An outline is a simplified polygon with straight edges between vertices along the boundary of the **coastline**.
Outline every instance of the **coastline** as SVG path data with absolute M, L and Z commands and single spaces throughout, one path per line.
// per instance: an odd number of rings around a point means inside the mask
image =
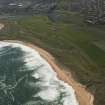
M 76 96 L 77 100 L 79 103 L 79 105 L 93 105 L 94 97 L 91 93 L 86 90 L 85 86 L 82 85 L 76 81 L 75 80 L 70 73 L 71 72 L 65 72 L 68 70 L 65 70 L 60 67 L 56 64 L 56 61 L 54 57 L 49 53 L 41 48 L 40 48 L 37 46 L 36 46 L 33 44 L 27 42 L 15 40 L 2 40 L 5 41 L 19 43 L 23 44 L 24 45 L 28 46 L 34 49 L 39 52 L 40 56 L 44 58 L 51 66 L 55 71 L 56 72 L 59 79 L 67 83 L 71 86 L 72 86 L 75 91 Z

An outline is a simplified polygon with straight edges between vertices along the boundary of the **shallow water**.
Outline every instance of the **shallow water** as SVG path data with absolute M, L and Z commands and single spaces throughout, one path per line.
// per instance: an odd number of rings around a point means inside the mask
M 1 41 L 0 44 L 0 105 L 78 105 L 74 91 L 72 87 L 57 78 L 57 75 L 49 64 L 40 56 L 38 52 L 33 49 L 29 47 L 18 43 L 6 42 Z

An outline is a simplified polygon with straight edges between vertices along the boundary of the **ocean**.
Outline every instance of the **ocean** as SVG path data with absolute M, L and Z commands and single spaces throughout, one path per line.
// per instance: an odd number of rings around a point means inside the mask
M 76 97 L 74 89 L 69 85 L 63 81 L 58 78 L 56 73 L 48 62 L 43 58 L 40 55 L 36 50 L 32 48 L 16 42 L 0 41 L 0 105 L 79 105 L 77 100 Z

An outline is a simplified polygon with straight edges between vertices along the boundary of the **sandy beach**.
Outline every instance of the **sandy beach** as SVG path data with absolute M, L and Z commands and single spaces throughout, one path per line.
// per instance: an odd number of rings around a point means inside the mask
M 86 90 L 85 86 L 82 85 L 75 80 L 72 76 L 70 72 L 69 73 L 65 71 L 68 71 L 66 70 L 65 70 L 57 65 L 56 60 L 51 54 L 41 48 L 38 47 L 32 44 L 26 42 L 11 40 L 4 40 L 10 42 L 15 42 L 23 44 L 32 48 L 38 51 L 41 56 L 42 57 L 50 64 L 57 74 L 59 78 L 60 79 L 72 86 L 75 91 L 76 96 L 79 103 L 79 105 L 93 105 L 94 97 L 91 93 Z

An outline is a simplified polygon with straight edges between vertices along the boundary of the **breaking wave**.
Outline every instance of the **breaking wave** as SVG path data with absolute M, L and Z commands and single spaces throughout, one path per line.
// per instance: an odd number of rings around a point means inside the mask
M 36 50 L 22 44 L 13 42 L 6 42 L 0 41 L 0 105 L 78 105 L 78 103 L 76 99 L 75 92 L 73 89 L 73 88 L 63 81 L 59 80 L 56 73 L 48 63 L 45 59 L 44 60 Z

